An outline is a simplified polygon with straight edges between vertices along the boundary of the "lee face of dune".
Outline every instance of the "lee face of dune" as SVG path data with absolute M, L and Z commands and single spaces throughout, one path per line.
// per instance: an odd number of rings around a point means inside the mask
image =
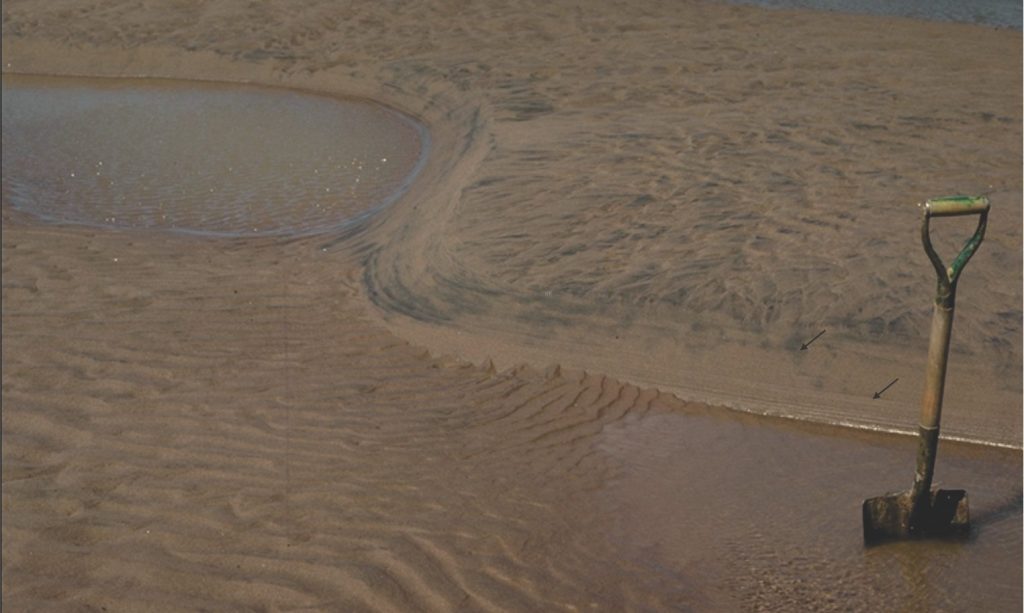
M 977 527 L 971 542 L 860 548 L 859 499 L 910 485 L 914 441 L 824 427 L 779 424 L 686 402 L 696 400 L 826 422 L 909 430 L 915 423 L 934 280 L 917 240 L 916 201 L 950 192 L 988 193 L 994 204 L 987 239 L 961 281 L 943 425 L 954 436 L 1019 447 L 1021 388 L 1020 34 L 959 25 L 683 3 L 333 5 L 329 3 L 87 4 L 4 3 L 4 72 L 185 78 L 256 83 L 378 99 L 418 117 L 431 129 L 431 156 L 405 196 L 386 211 L 336 237 L 207 240 L 157 233 L 46 225 L 3 204 L 4 605 L 161 609 L 246 606 L 348 610 L 755 609 L 1010 608 L 1020 597 L 1020 453 L 946 443 L 940 447 L 939 480 L 969 490 Z M 935 239 L 948 254 L 969 229 L 950 222 Z M 876 402 L 870 395 L 897 376 L 901 381 Z M 805 353 L 798 346 L 823 329 L 828 332 Z

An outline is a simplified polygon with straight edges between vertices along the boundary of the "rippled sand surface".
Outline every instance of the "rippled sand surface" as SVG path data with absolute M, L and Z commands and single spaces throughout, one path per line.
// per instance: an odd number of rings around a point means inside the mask
M 1021 332 L 1020 34 L 968 26 L 687 3 L 337 5 L 323 2 L 166 4 L 67 1 L 56 4 L 4 2 L 4 72 L 236 81 L 377 99 L 418 119 L 430 130 L 432 150 L 416 180 L 392 207 L 330 236 L 199 237 L 146 229 L 58 225 L 3 204 L 3 605 L 13 610 L 602 610 L 1019 610 L 1021 603 Z M 943 487 L 968 489 L 975 526 L 968 541 L 861 546 L 860 501 L 910 484 L 915 442 L 906 437 L 835 426 L 914 429 L 934 280 L 917 242 L 917 200 L 952 192 L 987 192 L 994 203 L 987 239 L 962 281 L 944 420 L 947 434 L 990 444 L 941 443 L 936 478 Z M 951 221 L 936 237 L 948 253 L 970 229 Z M 700 400 L 803 420 L 768 419 L 696 402 Z M 802 353 L 798 346 L 824 328 L 828 332 Z M 870 395 L 898 376 L 881 400 Z

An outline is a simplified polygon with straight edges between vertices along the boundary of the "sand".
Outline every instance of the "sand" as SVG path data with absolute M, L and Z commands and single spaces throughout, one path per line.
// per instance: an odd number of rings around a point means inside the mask
M 49 225 L 3 205 L 3 601 L 11 610 L 290 610 L 736 610 L 1019 609 L 1021 598 L 1021 33 L 966 25 L 676 2 L 370 4 L 221 2 L 174 5 L 71 0 L 57 3 L 4 2 L 3 72 L 156 77 L 251 83 L 380 100 L 420 119 L 431 131 L 431 153 L 415 185 L 389 209 L 343 234 L 295 239 L 205 239 L 167 233 Z M 960 191 L 990 195 L 989 235 L 961 281 L 943 424 L 947 436 L 986 445 L 942 443 L 938 481 L 969 490 L 976 526 L 968 543 L 905 544 L 865 550 L 859 540 L 860 499 L 910 485 L 914 440 L 847 427 L 908 432 L 915 428 L 934 280 L 919 243 L 917 201 Z M 945 254 L 955 250 L 970 228 L 954 220 L 935 227 Z M 878 401 L 871 394 L 898 378 Z M 798 347 L 825 329 L 807 352 Z

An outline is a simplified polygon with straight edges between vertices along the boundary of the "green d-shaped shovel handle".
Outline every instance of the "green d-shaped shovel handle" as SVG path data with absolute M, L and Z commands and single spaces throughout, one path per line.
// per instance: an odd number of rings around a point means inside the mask
M 943 300 L 951 295 L 961 272 L 982 242 L 987 224 L 987 217 L 990 205 L 987 197 L 953 196 L 927 200 L 923 205 L 922 240 L 925 250 L 936 270 L 938 278 L 938 291 L 937 300 Z M 931 244 L 929 229 L 929 221 L 931 217 L 974 215 L 980 215 L 979 223 L 972 237 L 967 242 L 948 268 L 943 263 Z

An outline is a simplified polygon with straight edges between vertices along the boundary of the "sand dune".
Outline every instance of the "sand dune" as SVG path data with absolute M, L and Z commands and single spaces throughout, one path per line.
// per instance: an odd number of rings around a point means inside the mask
M 342 233 L 302 238 L 202 239 L 169 233 L 50 225 L 3 206 L 3 601 L 11 610 L 879 610 L 887 608 L 1014 609 L 1021 601 L 1020 452 L 944 442 L 938 472 L 943 485 L 969 489 L 976 526 L 971 542 L 861 548 L 859 500 L 910 484 L 914 440 L 822 425 L 744 416 L 720 406 L 817 422 L 909 431 L 915 423 L 934 280 L 918 241 L 916 201 L 951 192 L 988 193 L 994 205 L 988 237 L 962 281 L 943 427 L 950 436 L 1017 448 L 1021 442 L 1021 34 L 969 26 L 680 2 L 562 4 L 444 3 L 127 3 L 4 3 L 4 73 L 166 77 L 252 83 L 374 98 L 416 116 L 431 129 L 431 154 L 417 181 L 394 206 Z M 947 253 L 968 229 L 952 221 L 939 231 Z M 901 381 L 877 401 L 870 395 L 895 377 Z M 810 352 L 798 346 L 826 328 Z

